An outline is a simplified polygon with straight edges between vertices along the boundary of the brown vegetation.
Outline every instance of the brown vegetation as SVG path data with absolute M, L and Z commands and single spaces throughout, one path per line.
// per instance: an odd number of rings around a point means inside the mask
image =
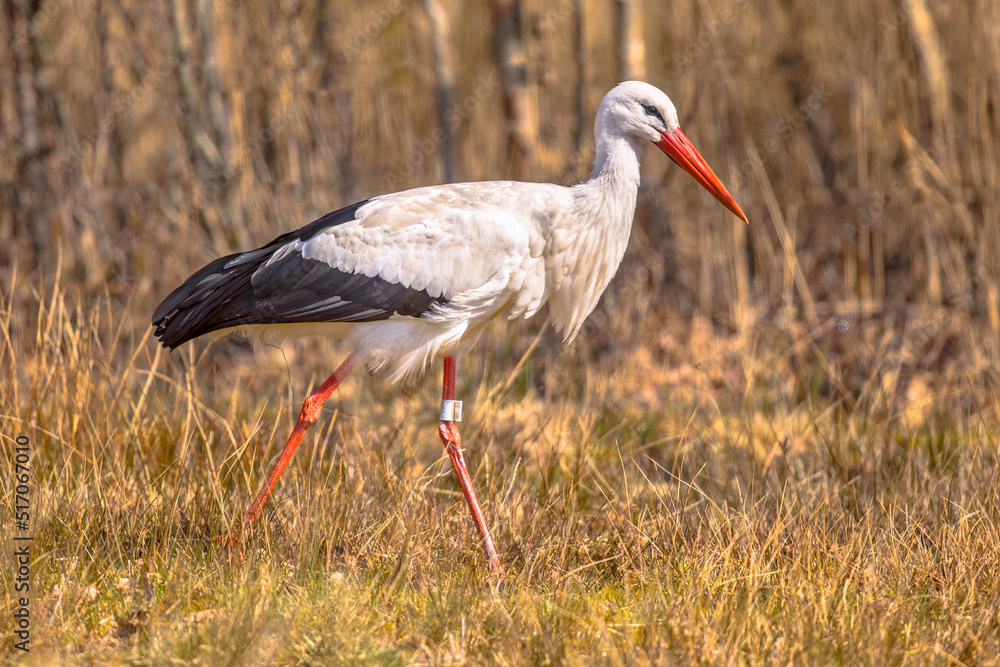
M 518 10 L 527 84 L 512 103 L 531 115 L 514 127 L 506 118 L 492 4 L 398 0 L 364 6 L 315 2 L 78 2 L 7 0 L 0 8 L 0 467 L 0 491 L 13 507 L 11 440 L 19 432 L 32 440 L 33 553 L 32 652 L 28 660 L 236 663 L 603 662 L 995 664 L 1000 653 L 1000 374 L 1000 7 L 995 2 L 682 0 L 678 2 L 497 2 Z M 153 345 L 148 321 L 156 302 L 189 273 L 220 254 L 247 248 L 368 195 L 442 181 L 444 137 L 453 142 L 456 179 L 496 179 L 523 173 L 568 184 L 587 177 L 596 104 L 639 50 L 622 48 L 623 16 L 641 18 L 646 78 L 672 96 L 689 135 L 751 219 L 745 227 L 660 155 L 646 163 L 631 252 L 575 345 L 564 349 L 539 322 L 498 323 L 463 370 L 467 456 L 512 582 L 493 595 L 459 494 L 433 427 L 437 375 L 405 393 L 358 374 L 341 389 L 279 485 L 243 560 L 230 559 L 207 539 L 234 524 L 278 451 L 306 390 L 336 367 L 339 352 L 312 339 L 254 351 L 242 341 L 197 342 L 169 355 Z M 6 609 L 14 607 L 11 567 L 2 567 Z M 1 649 L 15 653 L 6 614 Z

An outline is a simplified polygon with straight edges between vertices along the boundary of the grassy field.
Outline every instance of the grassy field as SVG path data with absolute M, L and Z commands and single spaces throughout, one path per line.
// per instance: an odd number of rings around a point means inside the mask
M 543 321 L 496 323 L 458 371 L 466 458 L 510 581 L 497 592 L 436 429 L 440 371 L 402 389 L 358 371 L 337 391 L 291 463 L 241 553 L 211 540 L 236 526 L 283 444 L 305 395 L 336 367 L 346 350 L 312 338 L 256 349 L 239 340 L 197 341 L 170 354 L 155 346 L 148 322 L 155 304 L 184 277 L 219 254 L 245 249 L 368 194 L 440 181 L 432 59 L 422 3 L 395 2 L 350 9 L 323 3 L 59 3 L 51 0 L 24 14 L 29 3 L 6 3 L 0 59 L 0 480 L 4 561 L 0 656 L 23 664 L 1000 664 L 1000 161 L 1000 9 L 991 1 L 928 7 L 918 0 L 833 3 L 696 0 L 643 6 L 648 78 L 673 96 L 685 130 L 739 201 L 752 223 L 745 228 L 662 156 L 647 160 L 632 246 L 615 281 L 573 345 L 565 348 Z M 614 5 L 587 1 L 584 10 L 584 81 L 571 68 L 576 4 L 524 4 L 529 83 L 539 116 L 536 176 L 569 184 L 586 176 L 593 141 L 574 126 L 615 82 Z M 488 5 L 443 2 L 454 22 L 457 171 L 463 180 L 510 177 Z M 16 650 L 17 564 L 15 437 L 30 442 L 30 654 Z

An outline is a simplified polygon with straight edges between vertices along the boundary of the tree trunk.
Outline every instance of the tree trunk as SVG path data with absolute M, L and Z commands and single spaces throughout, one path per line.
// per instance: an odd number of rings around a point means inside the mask
M 538 130 L 528 93 L 527 68 L 522 41 L 520 0 L 496 0 L 494 31 L 499 64 L 504 113 L 507 123 L 507 130 L 515 177 L 531 180 L 536 172 L 534 152 L 538 144 Z
M 431 42 L 433 47 L 436 88 L 438 123 L 441 134 L 441 159 L 444 182 L 455 182 L 455 152 L 452 128 L 448 120 L 452 104 L 452 94 L 454 83 L 454 69 L 450 53 L 450 26 L 447 14 L 438 0 L 424 0 L 424 6 L 430 25 Z
M 645 58 L 645 43 L 643 35 L 641 0 L 618 0 L 616 7 L 619 54 L 619 74 L 621 80 L 645 80 L 646 75 Z

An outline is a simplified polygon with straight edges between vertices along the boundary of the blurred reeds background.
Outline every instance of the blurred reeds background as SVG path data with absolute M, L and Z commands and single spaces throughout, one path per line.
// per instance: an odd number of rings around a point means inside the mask
M 35 647 L 66 660 L 322 663 L 477 662 L 695 662 L 997 663 L 1000 613 L 997 461 L 1000 389 L 1000 3 L 886 0 L 816 3 L 802 0 L 526 1 L 390 0 L 386 3 L 6 0 L 0 9 L 0 410 L 4 446 L 19 432 L 33 441 L 37 590 Z M 204 540 L 236 521 L 276 454 L 307 390 L 337 366 L 339 350 L 309 339 L 254 351 L 240 340 L 200 341 L 167 355 L 149 337 L 154 306 L 187 275 L 221 254 L 248 249 L 344 205 L 375 194 L 449 180 L 523 179 L 575 183 L 589 174 L 596 104 L 616 82 L 644 78 L 672 96 L 686 132 L 751 218 L 746 227 L 660 154 L 645 160 L 632 246 L 616 279 L 574 346 L 565 349 L 538 321 L 498 323 L 463 367 L 467 454 L 514 583 L 498 597 L 487 592 L 481 559 L 433 430 L 436 372 L 406 394 L 358 374 L 335 396 L 270 503 L 251 559 L 233 563 Z M 2 492 L 14 502 L 5 459 Z

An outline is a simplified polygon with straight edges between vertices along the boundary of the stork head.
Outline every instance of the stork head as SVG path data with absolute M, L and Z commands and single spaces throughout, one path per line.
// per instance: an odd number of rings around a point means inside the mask
M 602 101 L 598 113 L 598 123 L 611 132 L 652 142 L 684 169 L 719 201 L 731 211 L 746 222 L 747 218 L 715 174 L 679 127 L 676 109 L 667 95 L 652 85 L 636 81 L 628 81 L 619 84 L 606 95 Z

